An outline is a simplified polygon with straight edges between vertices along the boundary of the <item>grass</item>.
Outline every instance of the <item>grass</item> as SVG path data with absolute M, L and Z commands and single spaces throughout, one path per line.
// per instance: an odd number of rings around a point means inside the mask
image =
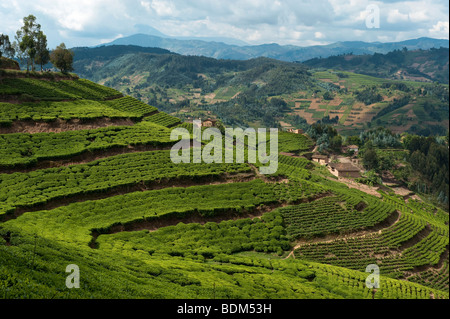
M 322 119 L 324 117 L 325 113 L 324 111 L 314 111 L 312 117 L 312 118 L 317 119 Z

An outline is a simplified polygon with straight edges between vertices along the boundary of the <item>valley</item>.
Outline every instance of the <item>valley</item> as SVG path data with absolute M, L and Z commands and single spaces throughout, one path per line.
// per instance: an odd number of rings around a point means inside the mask
M 264 58 L 243 61 L 229 60 L 218 60 L 204 57 L 182 56 L 170 53 L 136 53 L 122 54 L 126 47 L 110 47 L 117 55 L 102 56 L 84 49 L 83 56 L 73 64 L 78 73 L 92 80 L 116 89 L 157 107 L 161 110 L 186 122 L 198 118 L 218 118 L 227 126 L 256 127 L 261 124 L 270 127 L 306 129 L 307 125 L 319 121 L 335 124 L 338 131 L 345 135 L 357 134 L 361 131 L 369 129 L 371 124 L 386 127 L 397 133 L 408 132 L 429 135 L 437 134 L 444 135 L 448 127 L 448 84 L 411 81 L 400 79 L 387 79 L 354 73 L 348 71 L 313 69 L 308 64 L 290 63 Z M 133 50 L 148 50 L 133 47 Z M 442 49 L 446 52 L 448 61 L 448 49 Z

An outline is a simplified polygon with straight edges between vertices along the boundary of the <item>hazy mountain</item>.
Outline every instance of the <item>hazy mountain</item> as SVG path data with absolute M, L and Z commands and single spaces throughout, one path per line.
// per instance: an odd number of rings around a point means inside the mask
M 356 55 L 367 54 L 380 53 L 384 54 L 394 50 L 402 49 L 405 47 L 409 50 L 449 47 L 449 41 L 444 39 L 421 38 L 397 42 L 386 43 L 376 42 L 371 43 L 359 41 L 352 41 L 338 42 L 326 45 L 319 45 L 306 47 L 302 47 L 290 45 L 269 44 L 257 45 L 238 45 L 239 41 L 235 44 L 227 44 L 225 40 L 231 40 L 220 38 L 197 38 L 181 39 L 145 34 L 141 34 L 134 35 L 117 39 L 105 45 L 133 45 L 147 47 L 157 47 L 166 49 L 179 54 L 204 56 L 219 59 L 233 59 L 244 60 L 259 57 L 267 57 L 277 59 L 284 61 L 304 61 L 319 57 L 325 58 L 329 56 L 352 53 Z
M 128 37 L 117 39 L 118 40 L 130 38 L 134 38 L 135 36 L 139 36 L 143 35 L 162 38 L 166 39 L 190 41 L 191 40 L 197 41 L 212 42 L 217 42 L 229 45 L 244 46 L 249 44 L 241 40 L 236 39 L 227 37 L 206 37 L 184 36 L 173 36 L 167 35 L 152 27 L 147 25 L 138 24 L 134 26 L 138 31 L 138 33 L 134 35 Z M 113 43 L 116 44 L 134 44 L 132 43 Z

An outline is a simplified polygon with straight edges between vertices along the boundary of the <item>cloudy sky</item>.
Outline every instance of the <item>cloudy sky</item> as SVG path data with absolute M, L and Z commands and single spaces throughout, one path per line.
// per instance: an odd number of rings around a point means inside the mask
M 426 36 L 436 38 L 449 38 L 449 5 L 447 0 L 417 0 L 407 1 L 397 0 L 375 1 L 353 0 L 170 0 L 0 0 L 0 32 L 13 37 L 17 29 L 21 28 L 23 16 L 34 14 L 48 37 L 49 47 L 52 48 L 64 41 L 68 47 L 95 45 L 111 41 L 119 37 L 145 32 L 148 27 L 152 27 L 169 36 L 229 37 L 238 39 L 251 44 L 274 43 L 304 46 L 318 44 L 326 44 L 338 41 L 347 41 L 360 40 L 370 42 L 380 41 L 385 42 L 398 41 Z M 377 26 L 376 11 L 379 10 L 379 25 Z

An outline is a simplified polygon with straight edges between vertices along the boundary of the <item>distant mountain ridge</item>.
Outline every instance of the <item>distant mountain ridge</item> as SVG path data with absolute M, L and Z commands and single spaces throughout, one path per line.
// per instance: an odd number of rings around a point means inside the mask
M 390 42 L 386 43 L 376 42 L 371 43 L 359 41 L 350 41 L 338 42 L 326 45 L 319 45 L 304 47 L 289 45 L 280 45 L 275 43 L 258 45 L 236 45 L 215 41 L 205 41 L 209 38 L 178 39 L 176 38 L 165 38 L 160 36 L 144 34 L 143 33 L 117 39 L 104 45 L 133 45 L 145 47 L 156 47 L 166 49 L 178 54 L 203 56 L 221 59 L 246 60 L 259 57 L 267 57 L 289 62 L 297 61 L 301 62 L 319 57 L 324 58 L 335 55 L 347 54 L 352 53 L 356 55 L 371 54 L 378 53 L 385 54 L 394 50 L 399 50 L 405 47 L 409 50 L 415 50 L 419 49 L 426 50 L 432 48 L 449 48 L 449 40 L 428 38 L 425 37 L 398 42 Z
M 165 39 L 177 40 L 186 41 L 192 40 L 197 41 L 212 42 L 216 42 L 223 43 L 229 45 L 245 46 L 249 44 L 241 40 L 227 37 L 206 37 L 184 36 L 173 36 L 167 35 L 152 27 L 145 25 L 136 25 L 135 27 L 140 31 L 134 35 L 128 36 L 130 37 L 139 36 L 141 35 L 153 37 L 157 37 Z M 123 37 L 116 40 L 125 39 Z

